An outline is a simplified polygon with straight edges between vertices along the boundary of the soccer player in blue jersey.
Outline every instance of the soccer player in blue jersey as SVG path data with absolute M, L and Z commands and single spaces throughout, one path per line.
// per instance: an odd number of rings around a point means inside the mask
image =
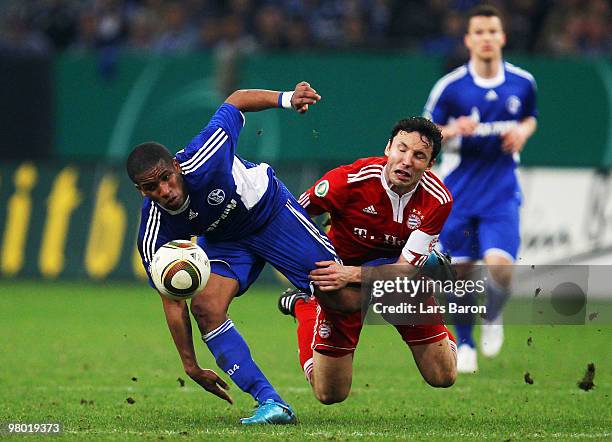
M 173 157 L 165 147 L 155 142 L 144 143 L 134 148 L 127 161 L 128 174 L 144 198 L 138 246 L 147 273 L 153 255 L 160 246 L 173 239 L 188 239 L 195 234 L 211 261 L 211 275 L 206 287 L 191 302 L 191 312 L 196 320 L 204 341 L 215 358 L 218 366 L 244 391 L 252 395 L 259 405 L 253 416 L 240 420 L 244 424 L 275 424 L 296 423 L 296 417 L 290 406 L 286 404 L 254 362 L 246 343 L 226 313 L 233 298 L 244 293 L 259 275 L 266 262 L 271 263 L 297 287 L 312 293 L 308 275 L 317 261 L 338 260 L 335 250 L 327 238 L 315 225 L 268 165 L 251 163 L 237 156 L 235 151 L 239 135 L 245 121 L 243 112 L 256 111 L 277 107 L 292 108 L 301 114 L 322 98 L 307 82 L 300 82 L 292 92 L 279 92 L 264 90 L 239 90 L 229 96 L 198 135 Z M 214 371 L 200 368 L 194 348 L 189 312 L 186 302 L 171 300 L 161 296 L 168 326 L 186 372 L 192 379 L 208 391 L 231 403 L 226 384 Z
M 492 6 L 480 5 L 470 11 L 464 42 L 470 53 L 469 62 L 441 78 L 432 89 L 425 107 L 425 115 L 441 127 L 445 142 L 441 173 L 454 198 L 454 206 L 439 239 L 444 249 L 452 255 L 460 274 L 467 275 L 472 264 L 482 259 L 489 269 L 487 293 L 487 317 L 482 326 L 481 349 L 484 355 L 491 357 L 498 354 L 503 343 L 502 308 L 508 297 L 512 274 L 511 264 L 516 260 L 520 241 L 519 224 L 519 209 L 521 197 L 516 171 L 520 152 L 536 128 L 536 85 L 532 74 L 503 60 L 502 53 L 506 40 L 500 12 Z M 477 354 L 472 336 L 473 318 L 455 318 L 458 344 L 458 372 L 473 372 L 477 371 Z M 464 298 L 462 302 L 474 302 L 473 294 Z

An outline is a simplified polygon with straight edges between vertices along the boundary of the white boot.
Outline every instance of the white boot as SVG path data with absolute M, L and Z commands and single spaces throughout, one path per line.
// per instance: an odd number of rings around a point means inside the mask
M 476 373 L 478 369 L 477 360 L 477 353 L 476 349 L 472 347 L 467 344 L 463 344 L 458 347 L 457 354 L 457 373 Z
M 501 315 L 492 322 L 483 320 L 481 330 L 481 337 L 480 341 L 482 354 L 486 357 L 492 358 L 498 355 L 502 347 L 504 339 L 503 321 Z

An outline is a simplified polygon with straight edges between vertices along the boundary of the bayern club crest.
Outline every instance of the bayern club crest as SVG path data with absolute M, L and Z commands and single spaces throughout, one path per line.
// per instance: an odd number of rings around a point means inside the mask
M 330 324 L 326 322 L 322 322 L 319 326 L 318 328 L 318 332 L 319 336 L 323 339 L 328 339 L 331 335 L 331 328 Z
M 407 224 L 409 229 L 414 230 L 418 229 L 421 225 L 422 221 L 422 218 L 416 213 L 411 213 L 408 217 Z

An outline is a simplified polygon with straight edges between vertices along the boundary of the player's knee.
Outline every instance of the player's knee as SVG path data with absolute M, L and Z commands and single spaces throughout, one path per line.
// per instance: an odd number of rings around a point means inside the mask
M 348 396 L 348 390 L 346 393 L 337 391 L 319 391 L 315 389 L 315 396 L 319 402 L 325 405 L 331 405 L 337 403 L 343 402 Z
M 348 385 L 330 384 L 322 385 L 316 381 L 316 378 L 311 378 L 311 383 L 313 390 L 315 396 L 319 402 L 325 405 L 329 405 L 342 402 L 347 398 L 350 391 L 350 382 Z
M 428 376 L 425 377 L 425 379 L 429 385 L 435 388 L 447 388 L 453 386 L 456 380 L 457 373 L 455 366 L 445 366 L 431 371 Z
M 192 303 L 190 308 L 192 313 L 199 325 L 208 325 L 225 322 L 226 312 L 223 306 L 213 302 L 200 301 L 196 302 L 197 296 Z

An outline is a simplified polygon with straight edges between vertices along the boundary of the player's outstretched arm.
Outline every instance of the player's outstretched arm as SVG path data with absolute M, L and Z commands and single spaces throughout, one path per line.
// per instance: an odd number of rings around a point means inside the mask
M 216 374 L 213 370 L 203 369 L 198 365 L 193 344 L 191 323 L 187 306 L 185 301 L 173 301 L 161 295 L 163 307 L 167 323 L 184 368 L 186 374 L 203 388 L 211 393 L 228 402 L 233 405 L 233 400 L 225 390 L 229 389 L 228 384 Z
M 269 90 L 255 89 L 251 89 L 237 90 L 228 97 L 225 102 L 233 105 L 240 110 L 244 112 L 254 112 L 272 108 L 285 107 L 291 107 L 299 113 L 305 113 L 308 109 L 309 105 L 316 104 L 322 97 L 306 82 L 304 81 L 297 84 L 293 92 L 282 92 Z
M 441 130 L 442 134 L 443 140 L 447 141 L 448 139 L 453 138 L 457 136 L 464 136 L 473 134 L 476 129 L 478 125 L 478 121 L 470 116 L 462 116 L 447 125 L 443 126 L 439 126 Z
M 309 277 L 317 288 L 323 292 L 327 292 L 339 290 L 352 283 L 357 284 L 361 284 L 361 267 L 349 266 L 345 266 L 334 261 L 320 261 L 315 263 L 319 267 L 309 272 Z

